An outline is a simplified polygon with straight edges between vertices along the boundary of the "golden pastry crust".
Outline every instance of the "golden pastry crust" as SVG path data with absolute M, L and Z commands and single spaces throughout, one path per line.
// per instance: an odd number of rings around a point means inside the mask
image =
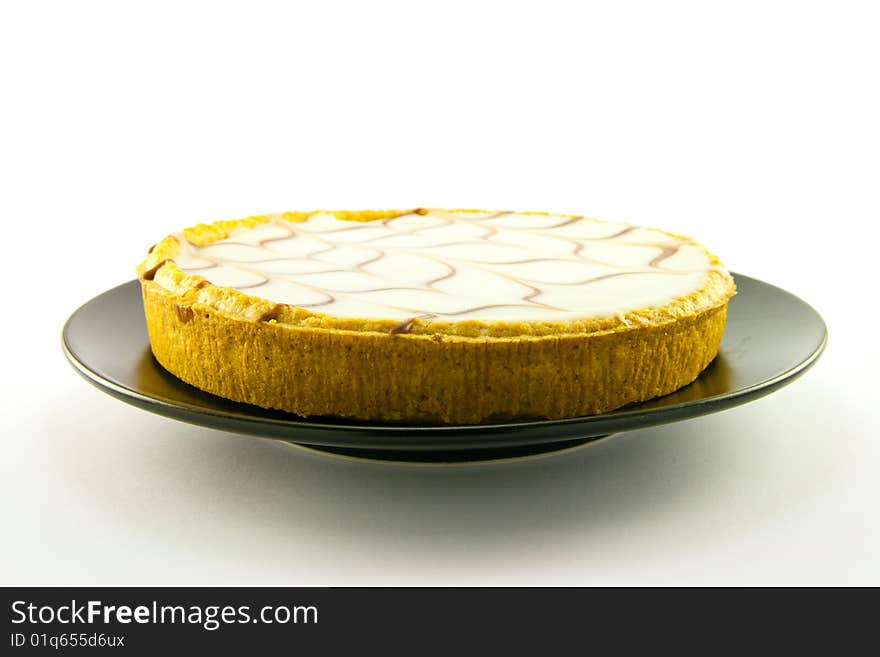
M 214 286 L 200 276 L 186 274 L 173 262 L 181 247 L 176 237 L 170 236 L 155 245 L 137 269 L 142 286 L 147 326 L 154 355 L 167 370 L 198 388 L 229 399 L 306 416 L 338 416 L 363 420 L 468 424 L 512 418 L 561 418 L 596 414 L 672 392 L 694 380 L 716 355 L 725 325 L 727 302 L 736 290 L 732 279 L 714 256 L 709 256 L 714 265 L 703 288 L 662 307 L 638 310 L 613 317 L 561 322 L 437 321 L 412 320 L 404 333 L 394 332 L 400 321 L 336 317 L 268 301 L 233 289 Z M 252 226 L 274 219 L 302 221 L 315 213 L 286 213 L 199 225 L 182 232 L 187 241 L 202 246 L 224 238 L 235 228 Z M 370 222 L 415 211 L 332 212 L 339 219 Z

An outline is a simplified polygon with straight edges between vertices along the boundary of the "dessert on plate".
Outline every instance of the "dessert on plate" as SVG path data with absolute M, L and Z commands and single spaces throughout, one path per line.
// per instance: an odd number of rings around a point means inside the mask
M 331 416 L 381 422 L 468 424 L 519 419 L 562 418 L 596 414 L 672 392 L 694 380 L 717 354 L 735 282 L 715 256 L 691 239 L 655 229 L 605 222 L 577 215 L 418 208 L 413 210 L 292 212 L 198 225 L 160 240 L 137 268 L 152 351 L 161 366 L 190 385 L 229 399 L 306 416 Z

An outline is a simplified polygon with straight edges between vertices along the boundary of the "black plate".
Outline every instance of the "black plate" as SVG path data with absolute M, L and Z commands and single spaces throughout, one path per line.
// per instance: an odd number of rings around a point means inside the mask
M 807 303 L 779 288 L 742 275 L 735 275 L 739 293 L 730 302 L 727 325 L 719 355 L 694 383 L 669 395 L 600 415 L 561 420 L 545 420 L 482 425 L 452 426 L 399 426 L 346 421 L 338 418 L 304 419 L 294 415 L 229 401 L 199 390 L 177 379 L 158 364 L 150 350 L 138 281 L 130 281 L 89 301 L 70 316 L 63 330 L 63 350 L 74 368 L 94 385 L 117 398 L 144 409 L 190 423 L 311 446 L 339 454 L 396 460 L 429 461 L 479 460 L 535 454 L 580 444 L 612 433 L 682 420 L 723 410 L 759 398 L 794 380 L 817 360 L 826 343 L 827 333 L 823 319 Z

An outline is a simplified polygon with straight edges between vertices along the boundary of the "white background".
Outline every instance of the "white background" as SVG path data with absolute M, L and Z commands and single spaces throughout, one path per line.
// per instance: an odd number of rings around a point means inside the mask
M 880 584 L 880 417 L 877 389 L 877 222 L 880 217 L 879 22 L 869 2 L 642 3 L 431 3 L 4 3 L 0 12 L 0 210 L 3 221 L 2 422 L 0 584 Z M 64 361 L 59 343 L 62 324 L 76 306 L 129 278 L 148 246 L 170 232 L 194 223 L 292 209 L 414 206 L 550 210 L 646 224 L 697 237 L 720 255 L 729 268 L 782 286 L 815 305 L 830 326 L 828 352 L 806 376 L 767 398 L 718 415 L 623 435 L 568 454 L 508 464 L 440 468 L 379 465 L 323 457 L 268 441 L 185 425 L 129 407 L 85 384 Z

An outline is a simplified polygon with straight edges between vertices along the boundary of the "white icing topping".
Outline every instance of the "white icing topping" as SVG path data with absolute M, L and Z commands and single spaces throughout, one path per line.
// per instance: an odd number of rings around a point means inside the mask
M 712 265 L 704 248 L 653 229 L 601 222 L 590 218 L 541 215 L 431 211 L 366 222 L 341 220 L 328 213 L 319 213 L 300 223 L 276 219 L 254 227 L 233 230 L 228 237 L 200 248 L 179 237 L 182 248 L 175 261 L 184 272 L 201 275 L 215 285 L 234 288 L 265 299 L 339 317 L 404 320 L 421 315 L 440 320 L 510 320 L 559 321 L 613 316 L 635 309 L 663 306 L 704 286 Z

